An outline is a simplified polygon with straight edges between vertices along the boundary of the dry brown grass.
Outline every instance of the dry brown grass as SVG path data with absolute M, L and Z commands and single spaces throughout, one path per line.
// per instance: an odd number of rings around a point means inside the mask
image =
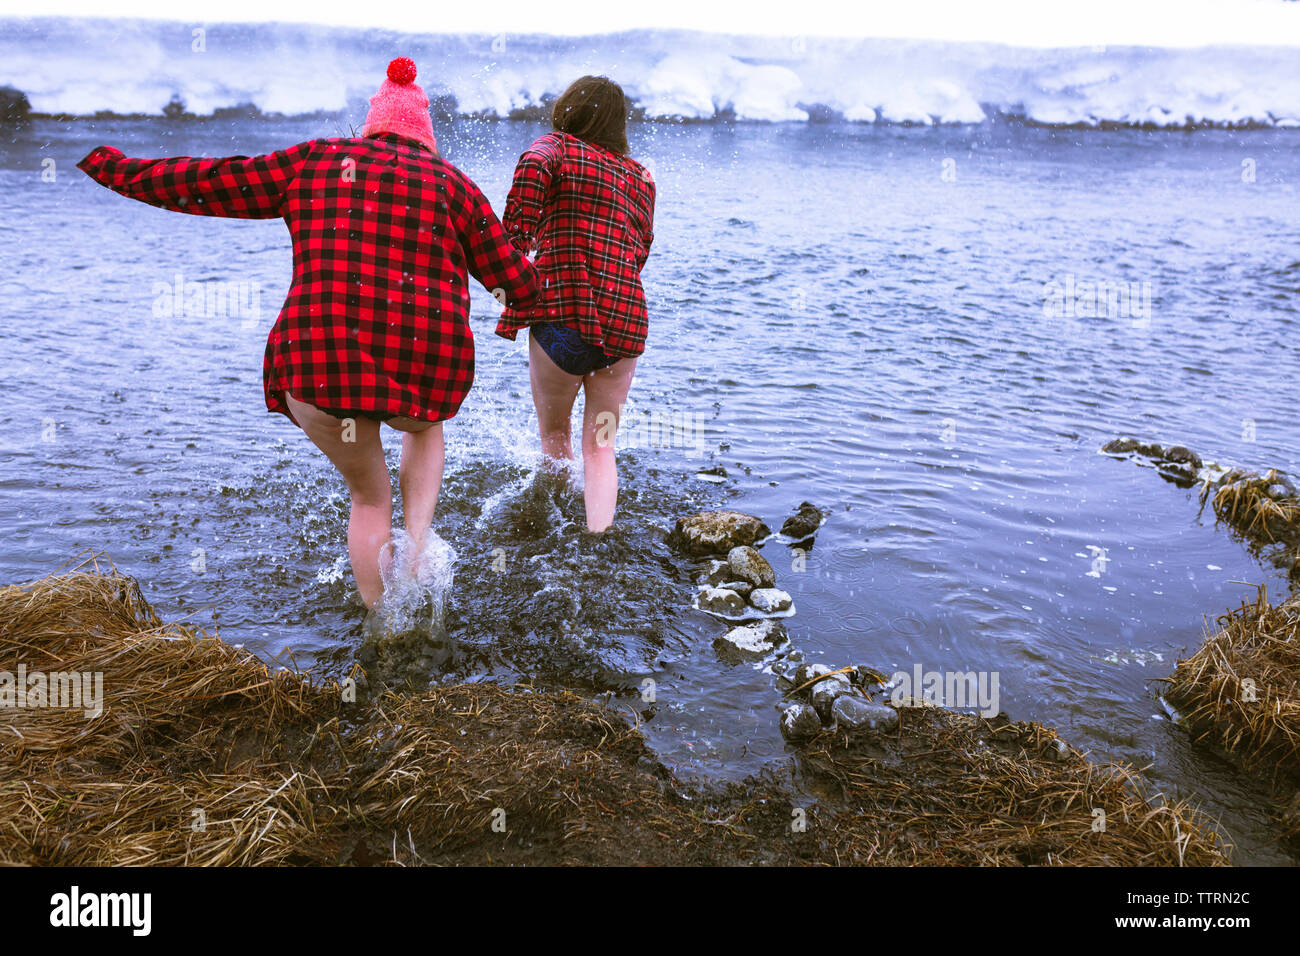
M 1246 765 L 1281 773 L 1300 773 L 1300 597 L 1275 605 L 1269 603 L 1265 589 L 1260 587 L 1256 599 L 1217 619 L 1218 628 L 1189 659 L 1179 661 L 1167 693 L 1169 701 L 1182 712 L 1194 732 L 1241 758 Z
M 854 825 L 836 847 L 845 862 L 920 865 L 972 865 L 1197 866 L 1225 864 L 1225 851 L 1212 825 L 1185 803 L 1148 800 L 1136 776 L 1124 766 L 1094 764 L 1041 725 L 952 713 L 932 706 L 902 709 L 902 730 L 896 747 L 846 749 L 823 737 L 804 755 L 805 768 L 819 778 L 836 782 L 839 797 L 856 808 Z
M 98 865 L 118 863 L 277 863 L 301 859 L 320 823 L 333 816 L 329 789 L 308 763 L 299 770 L 286 762 L 294 734 L 325 731 L 337 721 L 340 694 L 289 672 L 271 673 L 261 661 L 199 631 L 160 622 L 132 579 L 99 570 L 93 562 L 70 573 L 45 578 L 30 585 L 0 587 L 0 667 L 14 671 L 19 660 L 31 671 L 103 673 L 106 710 L 101 717 L 88 720 L 83 711 L 46 708 L 11 711 L 0 718 L 0 854 L 12 861 Z M 207 816 L 200 828 L 196 810 Z
M 1225 861 L 1211 826 L 1189 807 L 1149 801 L 1127 770 L 1097 767 L 1036 725 L 988 721 L 935 709 L 906 708 L 898 734 L 863 743 L 825 733 L 805 748 L 803 783 L 824 793 L 816 803 L 769 776 L 721 787 L 684 787 L 654 761 L 641 736 L 622 714 L 573 696 L 471 684 L 346 703 L 338 685 L 287 672 L 271 673 L 260 660 L 194 628 L 160 622 L 131 579 L 89 563 L 31 584 L 0 588 L 0 668 L 103 673 L 106 712 L 89 720 L 78 710 L 31 708 L 0 711 L 0 863 L 250 865 L 320 863 L 797 863 L 1188 864 Z M 1094 807 L 1106 809 L 1107 829 L 1093 831 Z M 806 808 L 808 829 L 794 831 L 791 814 Z M 491 827 L 503 812 L 506 834 Z
M 1207 501 L 1211 502 L 1216 517 L 1257 545 L 1300 543 L 1300 497 L 1293 495 L 1276 498 L 1269 496 L 1268 489 L 1281 481 L 1282 475 L 1274 469 L 1262 475 L 1237 469 L 1227 473 L 1215 483 L 1207 481 L 1202 484 L 1200 495 L 1202 511 Z

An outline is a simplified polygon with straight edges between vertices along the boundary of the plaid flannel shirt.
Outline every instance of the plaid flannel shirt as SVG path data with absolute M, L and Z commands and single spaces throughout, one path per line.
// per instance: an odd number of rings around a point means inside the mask
M 557 322 L 578 330 L 584 340 L 613 356 L 630 357 L 643 353 L 649 320 L 640 276 L 653 240 L 655 185 L 650 173 L 640 163 L 559 131 L 538 138 L 519 160 L 502 222 L 518 249 L 537 252 L 535 261 L 543 289 L 535 303 L 506 309 L 497 327 L 497 334 L 513 340 L 520 329 L 537 322 Z
M 373 137 L 318 139 L 258 157 L 131 159 L 112 147 L 98 146 L 78 166 L 106 188 L 149 204 L 190 214 L 245 218 L 284 218 L 292 239 L 293 275 L 286 300 L 268 338 L 263 364 L 267 409 L 289 415 L 281 393 L 338 414 L 375 413 L 437 422 L 453 417 L 471 387 L 474 373 L 474 341 L 468 322 L 469 294 L 467 271 L 505 303 L 526 306 L 538 294 L 537 274 L 524 255 L 513 246 L 486 199 L 469 177 L 416 142 L 390 133 Z

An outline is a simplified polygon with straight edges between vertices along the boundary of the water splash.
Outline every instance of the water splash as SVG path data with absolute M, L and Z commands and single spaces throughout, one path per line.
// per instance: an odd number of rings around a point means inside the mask
M 334 584 L 345 580 L 349 570 L 349 559 L 346 553 L 336 557 L 333 563 L 329 566 L 320 568 L 317 572 L 316 577 L 317 582 L 323 584 Z
M 404 634 L 427 625 L 430 635 L 444 635 L 446 602 L 452 589 L 457 552 L 433 530 L 428 533 L 423 548 L 417 552 L 414 543 L 405 530 L 396 529 L 392 541 L 380 552 L 384 593 L 374 615 L 376 628 L 391 635 Z

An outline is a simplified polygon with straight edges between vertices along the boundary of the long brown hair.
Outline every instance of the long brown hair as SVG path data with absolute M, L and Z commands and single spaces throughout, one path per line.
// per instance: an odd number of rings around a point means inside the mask
M 552 114 L 553 128 L 620 154 L 627 154 L 629 150 L 626 135 L 627 105 L 625 94 L 619 85 L 606 76 L 582 76 L 569 86 L 554 103 Z

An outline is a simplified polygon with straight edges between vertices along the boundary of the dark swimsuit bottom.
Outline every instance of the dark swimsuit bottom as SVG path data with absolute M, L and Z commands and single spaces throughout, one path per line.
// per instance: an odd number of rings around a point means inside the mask
M 357 411 L 333 410 L 321 409 L 337 419 L 344 420 L 350 418 L 364 418 L 380 422 L 384 422 L 395 417 L 393 414 L 375 411 Z
M 617 356 L 610 357 L 603 350 L 584 341 L 577 330 L 555 323 L 541 323 L 529 326 L 529 334 L 560 369 L 572 375 L 583 376 L 610 366 L 619 360 Z
M 339 420 L 345 420 L 349 418 L 364 418 L 383 423 L 396 416 L 390 413 L 375 411 L 354 411 L 343 409 L 324 408 L 320 406 L 315 406 L 319 410 Z M 289 394 L 287 390 L 281 390 L 279 394 L 282 402 L 287 406 L 285 396 Z M 290 412 L 290 418 L 296 422 Z

